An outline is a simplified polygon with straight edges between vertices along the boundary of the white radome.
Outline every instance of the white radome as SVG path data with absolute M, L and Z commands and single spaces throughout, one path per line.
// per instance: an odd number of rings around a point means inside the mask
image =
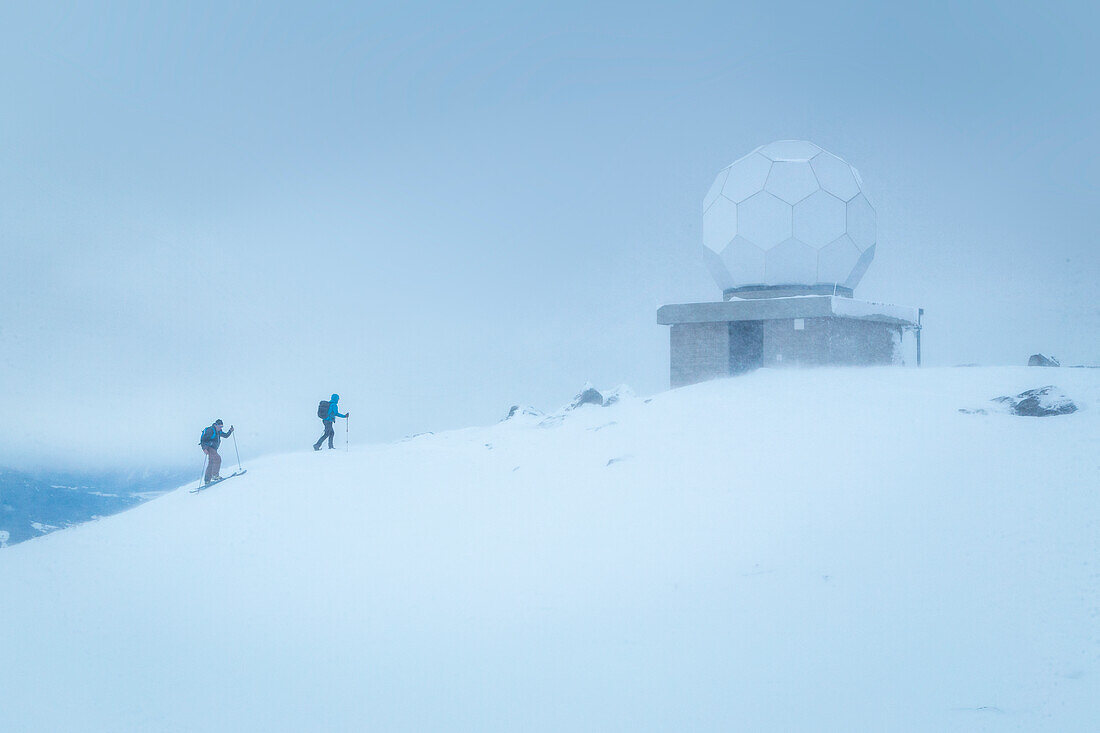
M 842 159 L 807 141 L 778 141 L 760 147 L 720 171 L 703 202 L 703 253 L 717 284 L 725 291 L 752 286 L 796 286 L 831 285 L 855 289 L 874 257 L 876 241 L 875 211 L 865 194 L 859 173 Z

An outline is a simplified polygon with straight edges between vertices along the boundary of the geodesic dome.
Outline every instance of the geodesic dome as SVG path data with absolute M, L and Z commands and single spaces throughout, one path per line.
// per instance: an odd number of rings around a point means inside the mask
M 752 286 L 806 286 L 824 285 L 855 289 L 873 259 L 876 241 L 875 211 L 867 199 L 859 173 L 842 159 L 807 141 L 778 141 L 758 148 L 720 171 L 705 198 L 703 206 L 703 253 L 717 284 L 725 291 Z

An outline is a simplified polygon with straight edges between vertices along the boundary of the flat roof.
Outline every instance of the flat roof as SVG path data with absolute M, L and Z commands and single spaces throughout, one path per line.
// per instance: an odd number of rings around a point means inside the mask
M 797 318 L 838 317 L 882 322 L 915 327 L 918 323 L 918 308 L 871 302 L 836 296 L 794 296 L 781 298 L 734 299 L 720 302 L 673 304 L 660 307 L 657 312 L 657 323 L 664 325 L 691 323 L 793 319 Z

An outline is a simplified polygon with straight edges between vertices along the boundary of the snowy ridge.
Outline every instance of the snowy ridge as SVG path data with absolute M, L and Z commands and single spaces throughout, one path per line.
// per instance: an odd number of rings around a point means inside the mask
M 1087 730 L 1095 723 L 1100 692 L 1100 373 L 1094 370 L 974 369 L 882 369 L 759 372 L 640 399 L 568 410 L 557 422 L 514 420 L 345 452 L 301 452 L 250 462 L 248 474 L 194 496 L 179 490 L 124 513 L 8 548 L 0 556 L 0 705 L 7 730 L 1021 730 Z M 958 411 L 1053 382 L 1082 408 L 1073 414 L 1036 418 Z

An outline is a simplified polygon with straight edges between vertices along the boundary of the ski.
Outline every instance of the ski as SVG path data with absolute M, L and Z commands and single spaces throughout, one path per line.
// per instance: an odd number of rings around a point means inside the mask
M 242 470 L 205 484 L 195 489 L 190 490 L 190 493 L 197 493 L 201 491 L 231 478 L 245 474 L 248 470 Z

